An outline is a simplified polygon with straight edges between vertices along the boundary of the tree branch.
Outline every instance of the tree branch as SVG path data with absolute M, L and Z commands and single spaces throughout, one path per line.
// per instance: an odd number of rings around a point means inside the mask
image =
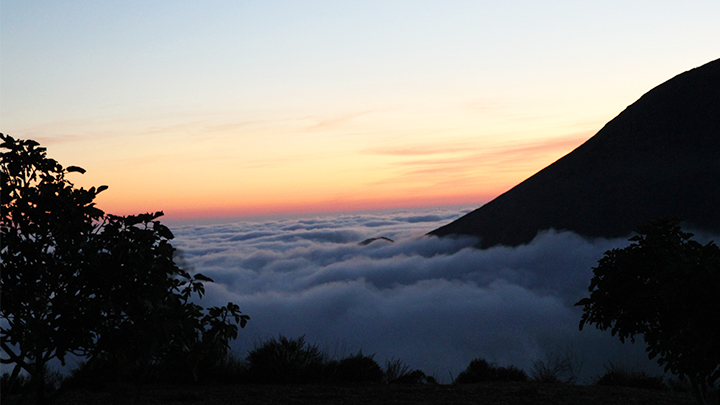
M 7 343 L 3 341 L 0 344 L 3 350 L 9 355 L 10 359 L 2 359 L 2 364 L 7 364 L 14 363 L 29 372 L 31 372 L 30 366 L 24 361 L 24 355 L 15 354 L 12 350 L 7 344 Z

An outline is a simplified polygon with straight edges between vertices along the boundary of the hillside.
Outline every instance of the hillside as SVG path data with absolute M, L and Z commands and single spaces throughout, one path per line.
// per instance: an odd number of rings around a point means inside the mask
M 451 223 L 428 233 L 437 236 L 459 234 L 479 236 L 482 249 L 499 244 L 514 246 L 530 242 L 538 232 L 546 229 L 569 230 L 588 237 L 621 237 L 627 235 L 637 226 L 649 220 L 678 215 L 692 228 L 720 232 L 720 81 L 720 59 L 681 74 L 651 90 L 609 122 L 593 137 L 570 153 L 490 202 Z

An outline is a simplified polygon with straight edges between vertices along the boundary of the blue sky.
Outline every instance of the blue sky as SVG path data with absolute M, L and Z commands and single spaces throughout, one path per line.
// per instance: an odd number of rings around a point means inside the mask
M 78 1 L 0 1 L 0 118 L 4 134 L 39 140 L 60 163 L 84 166 L 89 172 L 75 181 L 82 185 L 110 185 L 99 201 L 102 208 L 120 214 L 164 209 L 171 218 L 335 211 L 456 204 L 482 204 L 575 148 L 646 91 L 682 72 L 717 58 L 720 47 L 720 3 L 713 1 L 609 1 L 603 2 L 537 1 L 306 1 L 112 2 Z

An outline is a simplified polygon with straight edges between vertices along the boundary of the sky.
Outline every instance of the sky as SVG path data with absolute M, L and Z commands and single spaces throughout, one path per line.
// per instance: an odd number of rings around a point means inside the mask
M 720 1 L 706 1 L 346 1 L 22 1 L 0 0 L 0 131 L 16 138 L 38 140 L 60 164 L 82 166 L 88 173 L 68 175 L 77 186 L 110 186 L 96 199 L 99 207 L 117 216 L 164 210 L 184 266 L 212 277 L 203 303 L 210 305 L 234 302 L 252 318 L 232 348 L 241 355 L 261 340 L 280 335 L 305 338 L 332 353 L 346 356 L 361 349 L 381 362 L 397 357 L 447 383 L 477 357 L 530 371 L 534 360 L 569 350 L 583 367 L 582 379 L 588 383 L 609 361 L 654 371 L 641 346 L 620 345 L 611 335 L 589 328 L 578 332 L 580 310 L 572 304 L 584 296 L 595 264 L 605 250 L 628 244 L 625 238 L 588 240 L 567 232 L 544 232 L 528 245 L 477 250 L 474 238 L 439 239 L 422 235 L 487 202 L 579 146 L 644 93 L 676 75 L 720 57 Z M 359 245 L 364 239 L 383 236 L 395 240 Z
M 57 2 L 0 0 L 0 131 L 16 138 L 38 140 L 60 164 L 82 166 L 88 173 L 70 175 L 78 186 L 111 186 L 98 197 L 98 207 L 117 215 L 163 210 L 169 220 L 354 211 L 431 206 L 480 206 L 577 147 L 648 90 L 682 72 L 718 58 L 720 47 L 720 2 L 713 1 L 371 1 L 185 1 L 171 0 L 107 2 L 70 0 Z

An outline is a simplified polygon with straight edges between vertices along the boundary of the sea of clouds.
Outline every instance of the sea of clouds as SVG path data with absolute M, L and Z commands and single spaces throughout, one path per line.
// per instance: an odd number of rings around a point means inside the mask
M 582 364 L 580 382 L 591 382 L 610 362 L 652 372 L 660 371 L 646 356 L 643 344 L 621 344 L 616 338 L 589 325 L 581 332 L 577 329 L 582 311 L 573 304 L 586 295 L 593 268 L 606 250 L 628 245 L 627 238 L 589 240 L 569 232 L 542 232 L 527 246 L 475 249 L 476 238 L 441 238 L 424 236 L 428 232 L 468 212 L 448 209 L 419 210 L 361 214 L 342 214 L 292 219 L 248 220 L 222 224 L 173 226 L 174 243 L 187 267 L 215 279 L 215 284 L 207 283 L 203 305 L 224 305 L 231 300 L 252 318 L 232 347 L 241 357 L 262 341 L 281 334 L 289 338 L 302 336 L 331 355 L 343 357 L 361 350 L 383 365 L 386 360 L 400 359 L 413 368 L 417 368 L 447 383 L 477 357 L 505 365 L 514 365 L 531 372 L 533 363 L 555 353 L 573 352 L 576 362 Z M 378 240 L 363 246 L 360 241 L 384 236 L 395 241 Z

